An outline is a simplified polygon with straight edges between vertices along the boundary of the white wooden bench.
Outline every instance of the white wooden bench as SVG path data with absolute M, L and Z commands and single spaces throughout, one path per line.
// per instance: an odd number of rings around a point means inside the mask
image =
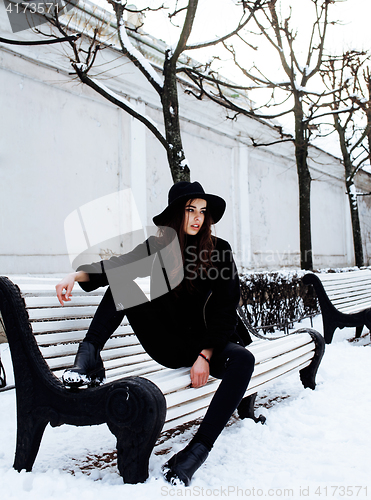
M 303 278 L 303 282 L 308 285 L 313 284 L 320 304 L 322 314 L 324 335 L 326 343 L 331 343 L 336 328 L 352 327 L 356 327 L 356 338 L 360 337 L 364 326 L 371 328 L 371 270 L 366 269 L 362 270 L 348 271 L 334 273 L 307 273 Z
M 26 307 L 33 333 L 43 357 L 56 377 L 60 378 L 64 370 L 72 366 L 79 342 L 83 339 L 91 320 L 104 292 L 103 288 L 90 293 L 84 293 L 79 286 L 74 287 L 72 301 L 67 305 L 61 306 L 55 295 L 55 285 L 59 280 L 51 279 L 18 279 L 18 285 Z M 156 384 L 165 396 L 167 408 L 165 422 L 162 429 L 163 433 L 202 416 L 220 382 L 219 380 L 211 378 L 206 386 L 196 389 L 190 387 L 189 368 L 169 369 L 155 362 L 146 354 L 125 318 L 122 324 L 108 341 L 101 354 L 105 365 L 107 382 L 119 381 L 124 377 L 142 377 Z M 316 373 L 324 351 L 323 337 L 313 329 L 302 329 L 273 341 L 257 339 L 247 347 L 255 355 L 255 369 L 246 394 L 246 403 L 240 415 L 253 417 L 253 405 L 257 391 L 264 389 L 278 378 L 299 371 L 304 386 L 314 389 Z M 140 287 L 148 294 L 149 286 L 148 280 L 139 280 Z M 88 392 L 80 388 L 77 393 Z M 0 299 L 0 312 L 3 306 Z

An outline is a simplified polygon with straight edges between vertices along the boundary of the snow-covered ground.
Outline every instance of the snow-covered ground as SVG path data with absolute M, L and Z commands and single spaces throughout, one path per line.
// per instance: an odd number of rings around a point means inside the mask
M 172 453 L 179 451 L 190 438 L 196 428 L 192 428 L 182 435 L 174 435 L 156 446 L 150 460 L 149 478 L 144 484 L 126 485 L 118 474 L 112 452 L 115 448 L 115 439 L 105 425 L 81 428 L 66 425 L 59 428 L 47 427 L 32 473 L 16 472 L 12 467 L 14 457 L 16 424 L 14 390 L 0 393 L 0 499 L 100 500 L 108 498 L 147 499 L 158 499 L 167 497 L 292 498 L 296 499 L 361 498 L 371 497 L 370 449 L 371 445 L 370 415 L 371 411 L 371 347 L 369 334 L 358 342 L 347 342 L 354 332 L 350 329 L 336 331 L 333 343 L 327 347 L 318 373 L 316 390 L 303 389 L 297 374 L 281 380 L 258 400 L 259 405 L 275 398 L 270 408 L 261 407 L 256 411 L 267 416 L 266 425 L 256 424 L 250 420 L 237 420 L 223 431 L 204 465 L 196 473 L 190 487 L 172 487 L 162 479 L 161 466 Z M 3 361 L 9 363 L 5 344 L 0 345 Z M 316 317 L 314 327 L 322 331 L 321 317 Z

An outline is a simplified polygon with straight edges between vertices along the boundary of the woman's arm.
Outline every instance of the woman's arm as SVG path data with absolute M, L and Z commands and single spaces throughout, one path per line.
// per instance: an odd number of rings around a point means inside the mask
M 209 364 L 213 351 L 213 347 L 208 349 L 203 349 L 200 354 L 197 358 L 192 367 L 190 372 L 191 380 L 191 386 L 195 388 L 204 386 L 207 382 L 209 377 L 210 372 L 209 368 Z
M 88 273 L 81 271 L 76 271 L 78 272 L 71 273 L 61 280 L 61 282 L 56 285 L 56 290 L 58 299 L 62 306 L 65 302 L 71 300 L 71 293 L 75 282 L 85 282 L 89 281 L 89 277 Z
M 237 325 L 237 314 L 236 309 L 240 299 L 240 286 L 238 273 L 230 245 L 224 240 L 218 237 L 216 249 L 219 259 L 215 262 L 217 277 L 211 280 L 211 288 L 212 292 L 204 307 L 204 317 L 207 328 L 206 334 L 203 338 L 202 348 L 215 347 L 223 347 L 234 333 Z
M 138 245 L 131 251 L 119 256 L 114 256 L 109 259 L 91 263 L 92 264 L 83 264 L 78 267 L 76 271 L 82 271 L 89 276 L 89 280 L 84 282 L 79 281 L 81 287 L 85 292 L 90 292 L 100 287 L 104 287 L 109 285 L 108 278 L 106 272 L 112 270 L 117 273 L 121 273 L 125 278 L 133 280 L 139 277 L 149 276 L 151 272 L 153 260 L 156 252 L 162 249 L 163 245 L 159 244 L 159 239 L 155 236 L 150 236 L 146 241 Z

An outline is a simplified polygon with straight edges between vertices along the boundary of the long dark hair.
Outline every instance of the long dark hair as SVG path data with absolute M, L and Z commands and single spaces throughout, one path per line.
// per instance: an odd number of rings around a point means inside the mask
M 203 269 L 214 267 L 211 258 L 212 252 L 214 248 L 214 244 L 211 232 L 213 223 L 212 217 L 210 211 L 206 208 L 204 221 L 197 235 L 192 238 L 192 250 L 196 250 L 194 254 L 192 251 L 192 256 L 196 256 L 191 265 L 187 265 L 184 271 L 186 279 L 184 281 L 186 288 L 189 292 L 195 291 L 194 278 L 197 274 L 199 276 Z M 188 235 L 184 230 L 185 219 L 189 216 L 185 209 L 189 202 L 192 204 L 193 199 L 189 199 L 177 206 L 172 212 L 166 224 L 164 224 L 165 228 L 159 228 L 159 235 L 164 241 L 165 245 L 170 243 L 166 241 L 169 237 L 169 232 L 166 231 L 166 227 L 172 228 L 177 234 L 181 252 L 181 259 L 175 257 L 174 269 L 172 273 L 174 279 L 182 270 L 186 259 L 186 249 L 190 243 L 190 239 Z M 181 289 L 182 283 L 179 287 Z

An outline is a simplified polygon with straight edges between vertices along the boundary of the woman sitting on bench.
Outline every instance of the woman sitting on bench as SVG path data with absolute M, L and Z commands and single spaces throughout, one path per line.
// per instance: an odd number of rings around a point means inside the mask
M 168 205 L 162 213 L 152 219 L 159 228 L 159 236 L 152 236 L 129 253 L 93 264 L 80 266 L 75 273 L 70 274 L 56 286 L 59 302 L 69 301 L 75 281 L 87 292 L 102 286 L 110 285 L 98 307 L 84 340 L 80 345 L 73 367 L 64 373 L 63 380 L 67 387 L 100 384 L 105 376 L 100 351 L 126 315 L 137 337 L 148 354 L 156 361 L 169 368 L 190 367 L 191 386 L 197 388 L 206 385 L 210 374 L 221 382 L 194 437 L 184 449 L 172 457 L 163 467 L 164 478 L 173 484 L 189 484 L 193 474 L 206 459 L 215 441 L 244 396 L 254 368 L 254 357 L 247 349 L 236 343 L 237 307 L 240 296 L 239 280 L 230 245 L 224 240 L 211 235 L 211 225 L 218 222 L 224 214 L 226 203 L 220 196 L 205 193 L 199 182 L 178 182 L 170 188 Z M 151 275 L 151 301 L 149 301 L 133 280 L 139 276 Z M 163 284 L 167 270 L 166 287 L 160 286 L 153 299 L 152 282 Z M 149 256 L 157 257 L 157 264 Z M 159 277 L 153 275 L 160 269 Z M 116 287 L 122 279 L 122 287 Z

